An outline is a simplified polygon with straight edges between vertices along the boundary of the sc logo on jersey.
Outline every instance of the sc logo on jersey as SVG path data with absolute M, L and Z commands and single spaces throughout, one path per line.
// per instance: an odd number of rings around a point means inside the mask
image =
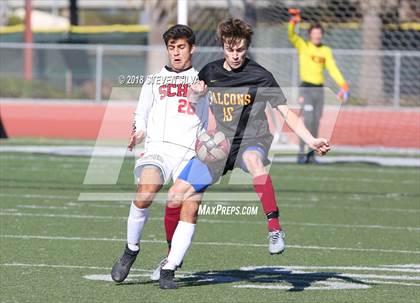
M 171 84 L 160 85 L 159 90 L 160 98 L 161 100 L 167 97 L 187 97 L 189 84 L 179 84 L 169 83 Z

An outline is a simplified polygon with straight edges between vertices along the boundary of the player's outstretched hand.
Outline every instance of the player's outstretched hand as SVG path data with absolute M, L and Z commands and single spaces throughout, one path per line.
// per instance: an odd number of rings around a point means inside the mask
M 136 145 L 142 142 L 145 136 L 145 131 L 139 131 L 137 132 L 132 134 L 129 141 L 128 148 L 131 152 L 135 146 Z
M 349 96 L 349 87 L 347 83 L 346 83 L 342 85 L 340 90 L 337 96 L 341 103 L 343 104 L 347 103 Z
M 197 103 L 198 100 L 200 96 L 201 96 L 207 92 L 207 86 L 204 81 L 200 80 L 201 81 L 194 83 L 195 84 L 191 85 L 191 89 L 189 95 L 189 102 L 192 103 Z
M 291 16 L 291 17 L 290 21 L 295 24 L 300 22 L 301 20 L 300 10 L 298 9 L 293 8 L 289 8 L 288 11 Z
M 327 139 L 321 138 L 315 138 L 309 145 L 309 147 L 316 151 L 318 155 L 323 156 L 330 151 L 331 147 Z

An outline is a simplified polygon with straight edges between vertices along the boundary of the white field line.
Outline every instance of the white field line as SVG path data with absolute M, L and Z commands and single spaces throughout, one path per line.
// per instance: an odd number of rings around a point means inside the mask
M 6 212 L 0 212 L 0 216 L 34 217 L 60 218 L 73 219 L 88 219 L 111 220 L 126 220 L 128 217 L 110 216 L 89 215 L 67 214 L 39 213 Z M 320 227 L 343 228 L 360 228 L 364 229 L 368 228 L 373 229 L 398 230 L 420 232 L 420 227 L 389 226 L 377 225 L 361 225 L 339 224 L 317 223 L 309 223 L 289 222 L 285 221 L 283 225 L 303 226 Z M 241 220 L 225 220 L 209 219 L 199 218 L 199 222 L 211 224 L 266 224 L 262 220 L 257 222 Z M 158 217 L 154 218 L 149 218 L 149 220 L 159 221 L 163 222 L 163 217 Z
M 391 284 L 395 285 L 410 286 L 415 286 L 420 287 L 420 284 L 414 283 L 408 283 L 392 281 L 385 281 L 377 280 L 365 279 L 362 281 L 366 283 L 381 284 Z
M 4 264 L 0 264 L 0 266 L 19 267 L 38 267 L 55 268 L 76 269 L 84 269 L 105 270 L 110 270 L 110 267 L 85 266 L 83 265 L 63 265 L 43 264 L 39 264 L 17 263 L 2 263 Z M 155 270 L 153 269 L 132 268 L 131 267 L 130 272 L 143 272 L 148 273 L 144 276 L 150 276 L 150 274 Z M 177 271 L 177 273 L 189 274 L 193 274 L 193 272 L 181 271 Z
M 419 287 L 420 284 L 416 283 L 411 283 L 401 282 L 397 280 L 406 281 L 405 276 L 372 275 L 361 275 L 341 273 L 341 276 L 359 278 L 361 282 L 379 284 L 388 284 Z M 3 263 L 5 264 L 0 264 L 0 266 L 25 267 L 57 268 L 70 269 L 83 269 L 106 270 L 110 269 L 107 267 L 98 267 L 74 265 L 60 265 L 38 264 L 10 263 Z M 347 288 L 349 289 L 360 288 L 358 284 L 352 283 L 349 286 L 347 282 L 342 282 L 337 277 L 328 281 L 323 281 L 315 282 L 314 284 L 327 286 L 328 289 L 343 289 Z M 280 285 L 258 285 L 250 284 L 248 285 L 234 285 L 235 288 L 250 288 L 273 289 L 290 289 L 292 286 Z M 148 277 L 153 270 L 139 269 L 134 268 L 130 271 L 145 272 L 141 274 L 132 274 L 128 277 L 127 282 L 138 277 Z M 105 275 L 86 275 L 82 277 L 89 280 L 96 280 L 112 282 L 111 275 L 107 274 Z M 177 276 L 179 278 L 194 276 L 194 273 L 190 272 L 180 272 Z M 314 286 L 310 286 L 304 289 L 317 290 L 326 289 Z M 378 276 L 382 280 L 373 280 L 369 278 L 366 279 L 366 276 Z M 299 268 L 299 266 L 291 266 L 291 268 Z M 368 288 L 364 284 L 362 288 Z M 312 272 L 307 274 L 313 274 Z
M 57 268 L 76 269 L 88 269 L 109 270 L 109 268 L 105 267 L 88 266 L 74 265 L 62 265 L 42 264 L 36 264 L 16 263 L 2 263 L 4 264 L 0 264 L 1 266 L 20 267 L 38 267 Z M 135 269 L 130 269 L 133 270 Z
M 308 270 L 312 271 L 313 269 L 328 270 L 335 267 L 317 267 L 307 266 L 309 267 L 301 266 L 297 266 L 271 267 L 273 266 L 267 267 L 259 266 L 255 267 L 250 266 L 246 267 L 241 267 L 241 270 L 248 271 L 256 270 L 260 270 L 261 274 L 264 274 L 266 272 L 266 268 L 272 268 L 274 272 L 281 274 L 282 273 L 287 273 L 289 270 L 297 274 L 306 274 Z M 375 274 L 347 273 L 337 272 L 337 278 L 344 275 L 349 277 L 362 278 L 369 278 L 382 279 L 395 280 L 420 281 L 420 276 L 404 275 L 381 275 Z M 329 276 L 331 273 L 319 272 L 312 272 L 311 275 L 319 277 Z M 345 266 L 341 268 L 346 268 Z
M 0 148 L 0 157 L 4 159 L 24 159 L 22 158 L 29 159 L 34 159 L 39 160 L 40 155 L 39 154 L 29 153 L 13 153 L 5 154 L 3 153 L 8 152 L 2 145 Z M 58 160 L 56 161 L 65 160 L 72 160 L 72 162 L 89 162 L 90 158 L 91 157 L 72 157 L 67 155 L 51 154 L 43 154 L 42 160 Z M 25 145 L 21 147 L 25 148 Z M 62 146 L 58 146 L 59 149 Z
M 331 183 L 335 182 L 339 183 L 343 182 L 364 183 L 381 183 L 381 184 L 385 183 L 396 184 L 395 180 L 385 180 L 377 177 L 375 178 L 366 178 L 368 177 L 361 178 L 341 177 L 343 176 L 337 177 L 331 177 L 319 176 L 313 175 L 309 177 L 305 176 L 298 176 L 289 175 L 285 176 L 279 176 L 280 181 L 285 180 L 296 180 L 309 181 L 326 182 Z M 400 184 L 414 184 L 418 185 L 419 184 L 418 180 L 405 180 L 404 182 L 400 182 Z
M 420 264 L 394 264 L 392 265 L 383 265 L 383 267 L 400 268 L 413 268 L 420 269 Z
M 340 277 L 350 277 L 364 279 L 364 282 L 378 283 L 379 284 L 384 283 L 399 284 L 402 282 L 392 282 L 395 281 L 420 281 L 420 276 L 394 275 L 361 274 L 343 273 L 338 273 L 341 274 L 332 280 L 339 280 Z M 317 267 L 307 266 L 284 266 L 286 267 L 279 267 L 278 274 L 288 274 L 290 269 L 292 270 L 300 268 L 306 270 L 301 272 L 297 272 L 294 274 L 310 274 L 317 277 L 317 272 L 308 272 L 308 270 L 319 269 L 341 268 L 345 270 L 358 268 L 362 270 L 368 270 L 377 271 L 379 268 L 371 267 L 348 267 L 344 266 L 340 267 L 321 266 Z M 78 269 L 109 270 L 109 267 L 86 266 L 80 265 L 64 265 L 42 264 L 12 263 L 2 263 L 0 266 L 17 267 L 38 267 L 53 268 Z M 131 271 L 150 273 L 154 270 L 134 268 Z M 179 273 L 186 274 L 194 276 L 194 272 L 179 271 Z M 328 276 L 330 273 L 321 272 L 318 276 L 321 277 Z M 403 284 L 405 285 L 416 286 L 420 286 L 420 284 L 415 283 Z M 296 280 L 306 279 L 303 275 L 301 278 L 297 275 Z M 150 274 L 137 274 L 134 276 L 147 276 Z M 251 270 L 252 267 L 248 267 L 251 268 L 245 270 L 241 268 L 244 272 Z M 366 280 L 373 278 L 379 279 L 381 280 Z M 384 280 L 392 280 L 390 281 L 382 281 Z M 264 275 L 264 272 L 260 273 Z
M 131 202 L 131 199 L 116 199 L 119 198 L 129 198 L 135 194 L 131 192 L 129 193 L 122 193 L 118 194 L 114 193 L 96 193 L 96 195 L 105 195 L 109 198 L 102 200 L 99 199 L 95 200 L 95 198 L 100 198 L 100 196 L 93 196 L 95 193 L 79 194 L 79 200 L 74 203 L 99 201 L 105 204 L 106 202 L 119 203 L 127 203 Z M 305 201 L 315 203 L 324 201 L 326 198 L 330 201 L 337 201 L 341 202 L 344 198 L 328 194 L 328 196 L 322 196 L 318 197 L 313 194 L 309 197 L 298 197 L 284 196 L 281 201 L 299 201 L 297 202 Z M 23 194 L 4 194 L 0 193 L 0 196 L 11 197 L 15 197 L 21 199 L 50 199 L 58 200 L 63 199 L 75 199 L 69 196 L 39 195 Z M 230 200 L 223 196 L 221 200 L 230 202 L 231 203 L 257 203 L 257 196 L 251 192 L 247 194 L 246 198 L 252 197 L 251 201 L 245 200 L 243 201 L 238 198 Z M 358 202 L 365 203 L 366 198 L 354 193 L 353 195 L 347 199 L 354 201 L 353 204 Z M 155 201 L 155 203 L 162 203 L 166 202 L 166 192 L 161 192 Z M 402 194 L 394 193 L 394 195 L 386 192 L 386 199 L 401 199 Z M 383 196 L 378 196 L 377 199 L 383 200 Z M 215 193 L 207 193 L 211 195 Z M 108 196 L 111 195 L 111 200 Z M 303 192 L 299 194 L 306 194 Z M 365 209 L 371 209 L 370 207 Z M 389 209 L 395 209 L 394 207 Z
M 291 222 L 283 221 L 285 226 L 286 225 L 302 226 L 323 227 L 346 228 L 358 228 L 367 229 L 365 228 L 378 229 L 400 230 L 420 232 L 420 227 L 414 227 L 394 226 L 372 225 L 361 225 L 339 224 L 317 223 L 309 223 Z M 240 224 L 265 224 L 264 221 L 257 222 L 247 221 L 223 220 L 211 219 L 207 219 L 199 218 L 198 221 L 200 222 L 214 224 L 218 224 L 222 223 L 233 224 L 239 223 Z
M 378 183 L 385 184 L 383 183 L 395 184 L 395 180 L 391 180 L 380 178 L 377 176 L 373 176 L 372 178 L 366 177 L 360 178 L 356 178 L 341 176 L 339 178 L 335 177 L 328 177 L 324 175 L 320 174 L 314 174 L 310 176 L 296 176 L 293 174 L 284 175 L 278 178 L 282 181 L 291 181 L 295 180 L 302 181 L 312 181 L 334 183 L 350 182 L 357 183 Z M 44 171 L 48 172 L 52 170 L 51 168 L 42 166 L 32 166 L 26 169 L 30 171 L 38 171 L 36 172 Z M 399 183 L 403 185 L 419 184 L 418 180 L 405 180 Z M 71 170 L 80 171 L 80 169 L 73 167 L 68 167 L 62 166 L 60 167 L 66 170 Z M 6 167 L 2 169 L 10 170 L 14 170 L 19 167 Z M 244 177 L 244 182 L 250 182 L 248 175 Z
M 95 201 L 103 203 L 109 202 L 116 203 L 126 203 L 131 202 L 131 197 L 134 196 L 134 192 L 108 193 L 99 192 L 97 193 L 82 193 L 79 195 L 77 203 L 82 202 L 93 202 Z M 310 194 L 310 197 L 295 197 L 283 194 L 282 201 L 294 201 L 319 202 L 325 201 L 326 197 L 330 201 L 342 201 L 344 197 L 339 197 L 331 194 L 327 194 L 318 196 L 313 193 L 301 192 L 298 194 Z M 16 197 L 26 199 L 40 199 L 40 198 L 57 200 L 64 199 L 75 199 L 70 196 L 60 196 L 29 194 L 4 194 L 0 193 L 0 196 Z M 387 199 L 392 199 L 411 198 L 409 197 L 403 197 L 404 194 L 396 193 L 387 193 L 385 194 L 373 194 L 378 196 L 374 197 L 382 201 L 385 195 Z M 219 193 L 221 200 L 232 202 L 239 202 L 243 203 L 248 201 L 245 200 L 240 200 L 241 196 L 236 196 L 235 199 L 230 200 L 225 197 L 226 192 L 218 193 L 210 192 L 206 194 L 215 196 Z M 347 198 L 355 203 L 365 203 L 366 198 L 358 194 L 353 194 Z M 241 194 L 246 198 L 253 197 L 252 202 L 256 202 L 258 199 L 254 192 L 244 193 L 242 192 L 234 194 Z M 162 190 L 154 201 L 166 201 L 163 196 L 168 193 Z M 107 196 L 101 200 L 100 198 Z M 372 200 L 372 197 L 368 198 Z
M 420 251 L 406 250 L 392 250 L 376 248 L 362 248 L 340 247 L 328 247 L 305 245 L 298 245 L 288 244 L 286 248 L 307 249 L 321 250 L 344 251 L 374 252 L 376 253 L 380 252 L 387 253 L 415 254 L 420 254 Z M 0 238 L 25 239 L 24 240 L 36 239 L 51 240 L 80 241 L 100 241 L 121 242 L 125 242 L 127 239 L 118 238 L 80 237 L 51 236 L 25 235 L 0 235 Z M 256 247 L 266 247 L 267 244 L 239 243 L 225 242 L 194 242 L 194 245 L 219 246 L 233 246 Z M 167 242 L 160 240 L 142 240 L 142 242 L 147 243 L 161 244 Z
M 348 210 L 356 210 L 369 211 L 388 212 L 392 212 L 413 213 L 420 213 L 420 209 L 413 209 L 393 208 L 365 207 L 359 207 L 337 206 L 324 206 L 321 204 L 312 205 L 310 204 L 297 204 L 279 203 L 280 207 L 300 208 L 305 209 L 309 208 L 322 209 L 327 209 Z
M 409 174 L 419 175 L 419 170 L 415 167 L 407 167 L 402 169 L 397 167 L 377 168 L 378 167 L 366 168 L 346 166 L 327 166 L 319 165 L 314 167 L 313 166 L 313 171 L 319 172 L 322 171 L 332 171 L 336 173 L 339 169 L 340 172 L 348 172 L 369 173 L 373 173 L 379 175 L 388 173 L 393 175 L 398 174 L 406 175 Z M 309 165 L 304 167 L 296 165 L 288 165 L 287 170 L 296 170 L 300 171 L 310 169 Z
M 51 209 L 68 210 L 72 210 L 76 209 L 74 207 L 62 206 L 41 205 L 17 205 L 16 208 L 23 209 Z M 0 210 L 2 210 L 1 208 Z
M 29 169 L 35 168 L 38 171 L 53 171 L 59 168 L 61 169 L 65 169 L 66 171 L 70 171 L 81 172 L 81 168 L 70 163 L 59 163 L 55 164 L 53 169 L 44 165 L 43 163 L 38 163 L 36 164 L 32 163 L 30 167 L 26 166 L 24 170 Z M 21 165 L 18 165 L 14 166 L 8 166 L 4 167 L 6 171 L 7 170 L 11 171 L 18 170 L 22 170 L 22 166 Z
M 69 200 L 74 200 L 74 197 L 65 196 L 59 195 L 48 195 L 30 194 L 12 194 L 0 193 L 0 196 L 7 197 L 15 197 L 27 199 L 50 199 L 59 200 L 64 199 Z
M 17 212 L 17 209 L 15 208 L 0 208 L 1 211 L 10 212 Z
M 399 168 L 390 167 L 386 169 L 379 168 L 373 167 L 372 169 L 357 167 L 356 168 L 348 166 L 343 166 L 339 167 L 341 171 L 355 171 L 359 173 L 389 173 L 394 175 L 398 173 L 406 175 L 409 174 L 419 174 L 418 170 L 409 170 L 405 171 Z M 43 156 L 43 160 L 62 162 L 90 162 L 91 156 L 77 157 L 65 155 L 57 155 L 51 154 L 48 156 Z M 0 148 L 0 156 L 3 159 L 17 159 L 22 160 L 23 156 L 27 160 L 39 160 L 39 156 L 28 154 L 16 153 L 18 154 L 9 154 L 5 155 L 1 153 L 6 151 L 5 148 Z M 336 172 L 337 172 L 337 167 L 322 166 L 322 165 L 313 168 L 314 171 L 330 170 Z M 296 165 L 288 165 L 287 169 L 290 170 L 292 169 L 300 171 L 304 168 Z M 104 157 L 104 161 L 110 161 L 114 160 L 116 158 L 110 157 Z M 306 171 L 313 167 L 305 166 Z M 61 149 L 63 147 L 58 147 Z
M 318 290 L 318 291 L 325 290 L 331 290 L 354 289 L 366 289 L 371 287 L 368 285 L 352 283 L 340 282 L 324 281 L 320 281 L 313 284 L 320 285 L 319 287 L 315 286 L 310 286 L 303 288 L 306 290 L 313 290 L 311 291 Z M 239 285 L 233 285 L 234 288 L 243 289 L 260 289 L 281 290 L 289 290 L 293 288 L 292 286 L 288 285 L 276 285 L 244 284 Z
M 133 192 L 125 193 L 83 193 L 79 194 L 77 203 L 86 202 L 100 201 L 105 204 L 106 202 L 119 203 L 129 203 L 134 196 Z M 217 196 L 217 193 L 209 192 L 206 196 L 215 194 L 215 197 L 210 197 L 212 202 L 216 201 L 227 201 L 231 203 L 235 201 L 242 203 L 255 203 L 257 200 L 257 196 L 251 192 L 244 196 L 245 200 L 241 201 L 240 196 L 243 192 L 234 194 L 235 198 L 228 197 L 227 199 L 224 192 L 222 195 Z M 0 196 L 7 197 L 15 197 L 23 199 L 75 200 L 75 198 L 70 196 L 50 195 L 28 194 L 20 194 L 0 193 Z M 298 201 L 321 202 L 327 198 L 330 201 L 335 200 L 342 201 L 343 197 L 339 197 L 329 194 L 326 196 L 316 196 L 316 194 L 304 192 L 300 192 L 299 194 L 310 194 L 310 197 L 295 197 L 287 196 L 283 198 L 286 201 Z M 404 193 L 379 193 L 379 196 L 376 192 L 374 198 L 383 200 L 385 195 L 387 200 L 390 199 L 396 199 L 398 203 L 403 198 L 407 199 L 408 197 L 404 196 Z M 154 203 L 163 204 L 166 202 L 166 194 L 168 193 L 160 192 L 156 198 Z M 349 199 L 356 202 L 365 203 L 366 198 L 364 196 L 357 194 L 353 194 Z M 386 208 L 385 210 L 391 211 L 395 208 Z M 373 208 L 362 208 L 370 211 Z M 204 200 L 209 200 L 204 195 Z M 417 203 L 419 202 L 413 199 L 413 202 Z M 308 205 L 303 204 L 305 208 Z M 403 212 L 405 209 L 401 209 Z
M 310 208 L 323 209 L 351 210 L 375 211 L 386 212 L 418 213 L 420 213 L 420 209 L 404 209 L 394 208 L 358 207 L 336 206 L 325 206 L 317 204 L 299 204 L 281 203 L 281 208 L 286 207 L 304 209 Z M 120 204 L 122 203 L 114 204 L 97 204 L 83 203 L 77 202 L 79 203 L 66 203 L 66 206 L 43 205 L 35 204 L 22 204 L 16 205 L 17 208 L 38 209 L 73 209 L 77 207 L 98 208 L 129 208 L 130 203 Z M 231 202 L 215 202 L 211 204 L 215 205 L 219 204 L 235 206 L 236 205 L 241 205 L 252 204 L 256 206 L 260 206 L 260 203 L 255 201 L 249 201 L 239 202 L 233 201 Z M 166 204 L 166 201 L 157 201 L 153 203 L 162 204 Z
M 275 266 L 241 267 L 240 270 L 244 271 L 244 272 L 257 269 L 262 267 L 267 268 L 279 269 L 279 273 L 285 270 L 303 270 L 307 271 L 318 270 L 341 270 L 345 271 L 349 270 L 370 271 L 386 271 L 407 272 L 413 272 L 418 273 L 419 271 L 414 269 L 410 270 L 409 268 L 403 269 L 387 269 L 382 267 L 394 266 L 403 267 L 405 265 L 384 265 L 380 267 L 349 266 L 295 266 Z M 58 268 L 81 269 L 88 269 L 109 270 L 109 267 L 88 266 L 82 265 L 65 265 L 43 264 L 39 264 L 17 263 L 6 263 L 0 264 L 2 266 L 30 267 L 43 267 Z M 149 269 L 133 268 L 129 271 L 134 271 L 151 273 L 155 269 Z M 179 271 L 185 274 L 193 274 L 195 272 Z M 386 278 L 390 276 L 387 275 L 382 275 Z M 324 273 L 319 275 L 321 276 L 326 274 Z M 340 273 L 343 275 L 347 275 L 348 274 Z M 396 276 L 391 276 L 389 277 L 393 278 Z
M 266 266 L 252 267 L 253 266 L 245 267 L 241 267 L 241 270 L 247 271 L 256 269 L 261 268 L 283 269 L 294 270 L 324 270 L 355 271 L 378 271 L 393 272 L 416 273 L 420 273 L 420 269 L 412 266 L 408 266 L 403 268 L 397 267 L 395 268 L 388 265 L 381 265 L 377 267 L 367 266 L 273 266 Z M 394 265 L 397 266 L 399 265 Z
M 359 278 L 365 279 L 363 278 L 372 279 L 376 279 L 395 280 L 414 281 L 420 281 L 420 276 L 416 276 L 400 275 L 402 276 L 396 275 L 386 275 L 366 274 L 347 274 L 349 273 L 344 274 L 340 273 L 340 276 L 344 276 L 348 277 Z
M 121 192 L 117 193 L 113 192 L 82 192 L 77 199 L 80 203 L 81 201 L 92 202 L 97 201 L 106 202 L 111 202 L 132 201 L 135 196 L 135 192 Z M 249 201 L 254 202 L 258 200 L 257 195 L 253 192 L 237 192 L 232 191 L 228 192 L 207 192 L 203 198 L 203 202 L 215 202 L 213 201 L 221 202 L 225 201 L 229 202 L 234 201 Z M 366 197 L 356 199 L 358 202 L 373 198 L 384 199 L 393 199 L 410 198 L 417 203 L 417 196 L 415 195 L 408 196 L 403 193 L 386 193 L 365 193 Z M 312 196 L 302 199 L 306 201 L 316 202 L 322 200 L 328 200 L 331 196 L 326 196 L 318 198 L 314 197 L 312 193 L 308 192 L 299 192 L 299 194 L 307 194 Z M 156 195 L 154 202 L 155 201 L 167 201 L 167 193 L 161 192 Z M 342 197 L 335 199 L 339 201 L 343 199 Z
M 320 210 L 325 209 L 349 210 L 359 211 L 360 210 L 364 211 L 390 212 L 413 213 L 420 213 L 420 209 L 389 208 L 369 207 L 359 207 L 337 206 L 323 206 L 322 204 L 318 204 L 318 201 L 313 203 L 305 204 L 299 204 L 281 203 L 279 204 L 280 208 L 291 208 L 308 209 L 308 208 Z M 247 205 L 251 204 L 252 205 L 259 206 L 260 204 L 259 202 L 251 201 L 236 202 L 224 202 L 202 203 L 210 206 L 219 204 L 226 205 Z M 156 202 L 159 204 L 166 204 L 163 202 Z
M 111 268 L 107 267 L 86 266 L 74 265 L 60 265 L 40 264 L 35 264 L 15 263 L 2 263 L 4 264 L 0 264 L 0 266 L 17 267 L 39 267 L 54 268 L 75 269 L 85 269 L 104 270 L 108 270 Z M 149 274 L 153 272 L 152 268 L 151 270 L 135 268 L 133 268 L 129 271 L 131 272 L 135 271 L 140 272 L 144 272 L 148 273 L 143 276 L 149 276 L 151 275 Z
M 282 207 L 286 207 L 306 209 L 308 208 L 327 209 L 336 209 L 341 210 L 345 209 L 350 210 L 358 210 L 387 212 L 420 213 L 420 209 L 389 208 L 371 207 L 359 207 L 337 206 L 324 206 L 317 203 L 320 200 L 317 198 L 315 199 L 312 197 L 313 204 L 280 203 Z M 120 208 L 125 207 L 130 203 L 126 202 L 120 202 L 114 201 L 114 204 L 96 204 L 82 203 L 79 201 L 75 203 L 67 203 L 68 206 L 76 206 L 108 208 L 113 208 L 117 207 Z M 41 195 L 24 195 L 2 194 L 0 192 L 0 196 L 20 197 L 26 199 L 37 199 L 41 198 L 46 199 L 72 199 L 71 197 L 63 196 Z M 17 205 L 17 207 L 24 208 L 54 209 L 54 206 L 34 205 Z M 232 201 L 228 202 L 228 205 L 234 205 L 238 204 L 241 205 L 250 203 L 259 205 L 259 202 L 254 200 L 252 201 Z M 291 198 L 289 197 L 284 200 L 303 201 L 308 201 L 308 199 L 300 198 Z M 162 200 L 163 199 L 153 202 L 156 204 L 166 204 L 166 199 Z M 213 202 L 213 204 L 222 204 L 222 202 Z
M 325 206 L 318 203 L 320 201 L 316 200 L 307 204 L 289 203 L 280 203 L 281 207 L 299 208 L 303 209 L 310 208 L 322 209 L 355 210 L 371 211 L 390 212 L 420 213 L 420 209 L 404 208 L 392 208 L 370 207 L 361 207 L 339 206 L 331 206 L 329 205 Z M 33 204 L 20 204 L 15 207 L 20 208 L 37 208 L 41 209 L 43 208 L 47 209 L 49 208 L 54 209 L 55 207 L 68 209 L 70 207 L 114 208 L 122 208 L 126 207 L 128 208 L 131 202 L 124 202 L 109 204 L 104 203 L 102 204 L 82 203 L 84 202 L 79 202 L 68 203 L 64 204 L 67 206 L 61 206 Z M 235 205 L 254 204 L 259 207 L 260 202 L 256 201 L 230 201 L 222 204 L 228 205 Z M 166 201 L 159 200 L 154 202 L 154 203 L 166 205 Z M 299 199 L 292 199 L 298 201 L 309 201 L 306 199 L 301 198 Z M 223 203 L 216 201 L 210 204 L 216 205 Z M 292 200 L 287 198 L 286 198 L 283 200 Z
M 44 155 L 41 159 L 47 161 L 45 162 L 56 161 L 61 163 L 64 162 L 83 162 L 87 163 L 90 161 L 90 157 L 76 157 L 64 155 L 52 155 L 46 156 Z M 25 158 L 25 160 L 34 160 L 39 161 L 39 156 L 32 154 L 25 154 L 25 155 L 20 153 L 14 154 L 6 154 L 8 155 L 1 154 L 5 151 L 1 148 L 0 149 L 0 158 L 3 159 L 18 159 L 22 161 L 24 161 L 21 159 Z
M 135 194 L 131 192 L 129 193 L 122 193 L 118 194 L 112 193 L 96 193 L 96 197 L 94 193 L 87 193 L 87 195 L 81 194 L 79 196 L 79 201 L 74 201 L 77 203 L 83 202 L 100 201 L 105 204 L 106 202 L 119 203 L 127 203 L 131 202 L 131 198 Z M 330 194 L 322 196 L 317 196 L 312 193 L 310 197 L 295 197 L 283 195 L 282 201 L 296 201 L 300 202 L 302 201 L 314 203 L 318 205 L 304 204 L 295 204 L 280 203 L 283 205 L 301 207 L 299 206 L 306 207 L 310 206 L 315 207 L 335 207 L 339 208 L 343 207 L 351 207 L 347 206 L 323 206 L 317 203 L 325 200 L 332 201 L 338 200 L 337 201 L 342 202 L 343 198 Z M 30 194 L 10 194 L 0 193 L 0 196 L 7 197 L 16 197 L 22 199 L 45 199 L 60 200 L 62 199 L 69 200 L 67 199 L 76 200 L 70 196 L 48 195 Z M 249 193 L 246 198 L 252 197 L 251 201 L 246 200 L 242 201 L 237 196 L 233 199 L 230 200 L 225 197 L 217 197 L 222 198 L 230 203 L 258 203 L 257 195 Z M 365 203 L 366 198 L 361 195 L 354 194 L 347 199 L 354 201 L 352 204 L 360 202 L 361 203 Z M 155 203 L 163 204 L 166 203 L 166 192 L 160 192 L 158 196 L 155 200 Z M 389 193 L 385 195 L 387 199 L 402 199 L 401 195 L 396 193 L 393 195 Z M 381 208 L 352 207 L 350 208 L 371 210 L 372 209 L 380 210 Z M 385 208 L 386 211 L 399 210 L 398 208 Z M 108 196 L 102 201 L 100 200 L 101 196 Z M 383 196 L 378 196 L 377 199 L 383 200 Z M 400 209 L 403 211 L 411 209 Z M 417 200 L 413 200 L 417 205 Z M 301 192 L 301 194 L 305 194 L 305 192 Z M 217 200 L 212 202 L 219 202 Z M 419 209 L 413 209 L 417 211 Z

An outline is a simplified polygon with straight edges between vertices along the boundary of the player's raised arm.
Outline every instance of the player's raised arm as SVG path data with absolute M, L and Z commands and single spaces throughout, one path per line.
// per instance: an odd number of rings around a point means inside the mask
M 294 9 L 290 9 L 288 10 L 291 15 L 290 22 L 289 20 L 288 27 L 288 37 L 292 45 L 299 50 L 300 47 L 305 43 L 303 39 L 295 32 L 296 30 L 296 24 L 300 22 L 301 21 L 300 10 Z
M 279 105 L 277 108 L 287 124 L 299 137 L 307 143 L 309 147 L 315 150 L 318 154 L 322 156 L 326 154 L 331 148 L 327 139 L 321 138 L 314 138 L 307 128 L 305 126 L 302 120 L 286 105 Z
M 142 142 L 145 137 L 147 129 L 147 123 L 150 110 L 153 104 L 153 99 L 152 84 L 144 84 L 142 88 L 137 107 L 134 113 L 133 129 L 128 146 L 130 152 L 134 147 L 134 146 Z

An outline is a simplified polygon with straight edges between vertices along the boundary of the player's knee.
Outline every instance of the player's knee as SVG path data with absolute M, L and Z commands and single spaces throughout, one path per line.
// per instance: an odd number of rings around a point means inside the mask
M 247 166 L 256 167 L 263 166 L 262 159 L 261 161 L 261 156 L 258 152 L 252 151 L 248 151 L 243 154 L 243 159 L 244 161 Z
M 185 193 L 185 188 L 180 184 L 176 182 L 169 190 L 168 193 L 168 200 L 172 205 L 176 205 L 180 206 L 183 200 Z
M 168 200 L 166 204 L 167 207 L 170 208 L 177 208 L 181 207 L 182 204 L 181 201 L 177 200 L 175 201 L 171 200 Z
M 168 195 L 170 200 L 174 201 L 176 203 L 181 202 L 187 200 L 196 195 L 196 192 L 193 186 L 187 182 L 178 179 L 174 184 L 169 190 Z
M 135 201 L 136 206 L 140 206 L 141 207 L 140 205 L 144 206 L 149 205 L 151 204 L 156 194 L 156 192 L 158 192 L 160 188 L 160 186 L 153 184 L 143 184 L 139 186 L 136 196 L 136 203 Z
M 260 153 L 253 151 L 248 151 L 243 154 L 243 161 L 247 169 L 251 174 L 254 177 L 266 174 L 266 171 L 263 163 L 261 157 Z
M 140 209 L 142 209 L 150 207 L 150 206 L 152 202 L 152 200 L 148 201 L 136 198 L 133 202 L 136 207 Z

